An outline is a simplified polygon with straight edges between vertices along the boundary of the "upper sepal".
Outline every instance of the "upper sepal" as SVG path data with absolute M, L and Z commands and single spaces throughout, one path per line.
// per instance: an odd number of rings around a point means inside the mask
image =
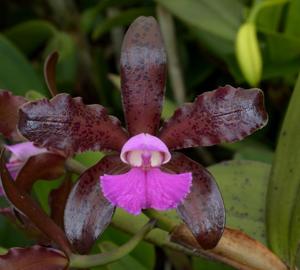
M 166 56 L 162 36 L 157 21 L 152 17 L 139 17 L 130 26 L 124 38 L 122 47 L 120 64 L 121 70 L 121 87 L 124 112 L 128 130 L 131 136 L 141 133 L 147 133 L 155 135 L 159 126 L 163 100 L 166 76 Z
M 238 141 L 253 133 L 257 130 L 265 126 L 268 120 L 268 116 L 264 106 L 264 96 L 262 91 L 256 88 L 250 89 L 235 88 L 229 85 L 227 85 L 210 92 L 206 92 L 197 97 L 193 103 L 188 103 L 176 110 L 174 114 L 163 126 L 158 137 L 165 142 L 170 149 L 177 149 L 200 146 L 208 146 L 221 143 Z
M 126 141 L 128 137 L 127 133 L 122 128 L 119 121 L 115 118 L 108 115 L 106 109 L 99 105 L 84 105 L 81 98 L 73 98 L 67 94 L 59 94 L 49 101 L 45 99 L 28 103 L 21 107 L 20 114 L 19 129 L 24 136 L 39 146 L 48 148 L 53 151 L 56 151 L 66 156 L 71 156 L 76 152 L 80 152 L 88 150 L 119 150 Z
M 191 191 L 183 202 L 177 207 L 177 211 L 183 220 L 189 228 L 203 249 L 211 249 L 215 247 L 222 236 L 225 225 L 225 210 L 223 200 L 217 185 L 213 177 L 206 169 L 196 162 L 190 159 L 184 155 L 179 153 L 174 153 L 172 159 L 165 167 L 177 173 L 182 172 L 192 172 L 193 177 Z

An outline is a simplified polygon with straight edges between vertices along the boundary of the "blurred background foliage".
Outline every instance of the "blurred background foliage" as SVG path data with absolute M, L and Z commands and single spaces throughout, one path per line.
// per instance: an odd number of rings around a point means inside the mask
M 43 64 L 46 56 L 56 49 L 60 55 L 57 70 L 57 83 L 59 91 L 82 97 L 86 103 L 101 103 L 122 120 L 119 74 L 119 60 L 121 44 L 125 30 L 134 19 L 141 15 L 157 17 L 161 25 L 169 59 L 169 75 L 163 118 L 170 117 L 177 105 L 185 101 L 191 101 L 202 92 L 214 89 L 221 85 L 229 84 L 246 88 L 259 87 L 264 91 L 267 109 L 270 117 L 268 126 L 250 138 L 234 144 L 186 151 L 190 156 L 208 166 L 216 178 L 224 197 L 227 213 L 227 226 L 240 229 L 268 246 L 290 265 L 297 263 L 298 244 L 300 237 L 298 191 L 300 180 L 299 162 L 300 154 L 299 118 L 300 114 L 300 82 L 296 80 L 300 67 L 300 0 L 159 0 L 50 0 L 46 1 L 2 0 L 0 4 L 0 88 L 10 90 L 15 94 L 25 96 L 30 99 L 49 97 L 43 77 Z M 143 242 L 134 252 L 121 260 L 102 269 L 232 269 L 227 266 L 197 258 L 192 259 L 168 250 L 164 250 Z M 5 248 L 16 246 L 28 246 L 31 242 L 20 232 L 15 230 L 4 218 L 0 217 L 0 245 Z M 95 246 L 94 251 L 111 249 L 127 240 L 129 236 L 114 228 L 109 228 Z M 48 192 L 59 184 L 59 180 L 51 182 L 39 181 L 34 188 L 36 197 L 44 208 L 48 210 Z M 78 160 L 89 166 L 95 163 L 103 154 L 90 152 L 77 156 Z M 176 219 L 176 214 L 170 212 L 169 216 Z

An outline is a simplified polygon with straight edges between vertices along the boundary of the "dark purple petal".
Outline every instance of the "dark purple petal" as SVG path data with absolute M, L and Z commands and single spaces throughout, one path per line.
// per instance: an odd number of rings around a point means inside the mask
M 51 191 L 49 195 L 49 202 L 51 213 L 51 217 L 60 227 L 64 229 L 64 212 L 67 200 L 70 192 L 72 188 L 72 180 L 70 175 L 67 175 L 66 178 L 58 188 Z
M 3 189 L 5 192 L 6 196 L 11 203 L 19 212 L 23 214 L 31 220 L 48 238 L 53 240 L 66 254 L 70 254 L 70 245 L 64 233 L 46 214 L 27 193 L 19 189 L 10 175 L 5 165 L 4 154 L 3 150 L 1 154 L 0 165 L 0 173 L 2 184 Z
M 182 204 L 178 206 L 177 210 L 183 220 L 191 230 L 200 245 L 205 249 L 210 249 L 216 246 L 222 235 L 225 224 L 225 213 L 223 201 L 221 195 L 213 177 L 206 169 L 196 162 L 190 159 L 184 155 L 179 153 L 174 153 L 172 159 L 165 167 L 177 173 L 188 172 L 193 172 L 193 181 L 191 190 L 189 194 Z
M 26 269 L 35 270 L 63 270 L 67 269 L 68 263 L 68 258 L 60 251 L 55 249 L 38 246 L 37 245 L 32 247 L 26 248 L 13 248 L 9 250 L 6 254 L 0 256 L 0 269 L 11 270 L 22 270 Z
M 103 232 L 110 222 L 114 212 L 114 206 L 109 203 L 103 195 L 101 190 L 99 177 L 105 173 L 113 173 L 122 169 L 126 166 L 117 155 L 105 156 L 101 161 L 86 171 L 80 176 L 78 181 L 72 190 L 66 204 L 64 221 L 65 225 L 65 231 L 75 250 L 83 254 L 88 253 L 97 237 Z
M 163 126 L 158 137 L 165 142 L 170 149 L 177 149 L 200 146 L 208 146 L 226 142 L 232 142 L 240 140 L 266 125 L 268 118 L 264 105 L 264 99 L 263 92 L 258 89 L 249 89 L 235 88 L 227 85 L 210 92 L 206 92 L 196 98 L 194 102 L 185 104 L 180 108 L 176 110 L 174 114 Z
M 48 56 L 46 60 L 45 59 L 44 70 L 44 75 L 47 86 L 52 96 L 54 96 L 58 94 L 58 91 L 56 85 L 56 66 L 58 59 L 59 55 L 58 52 L 55 51 L 48 55 Z
M 20 106 L 26 102 L 26 99 L 20 96 L 14 96 L 11 92 L 3 90 L 0 90 L 0 133 L 2 133 L 5 137 L 16 140 L 20 140 L 20 133 L 19 135 L 17 131 L 18 115 L 18 111 Z
M 65 170 L 64 169 L 65 158 L 59 155 L 50 153 L 41 153 L 43 154 L 36 155 L 29 158 L 21 169 L 17 176 L 16 180 L 16 184 L 19 189 L 25 192 L 30 193 L 33 184 L 38 180 L 51 180 L 56 179 L 64 174 Z
M 116 118 L 108 115 L 106 109 L 99 105 L 84 105 L 81 98 L 73 98 L 67 94 L 59 94 L 49 101 L 45 99 L 38 101 L 30 102 L 21 107 L 20 114 L 19 129 L 24 136 L 39 146 L 63 153 L 68 156 L 72 155 L 76 152 L 91 150 L 119 150 L 128 138 L 127 133 L 121 128 L 120 123 Z
M 141 133 L 156 134 L 159 125 L 162 107 L 166 75 L 166 55 L 162 38 L 158 23 L 153 17 L 139 17 L 132 23 L 127 32 L 124 39 L 121 54 L 121 82 L 123 105 L 126 122 L 130 135 L 135 135 Z

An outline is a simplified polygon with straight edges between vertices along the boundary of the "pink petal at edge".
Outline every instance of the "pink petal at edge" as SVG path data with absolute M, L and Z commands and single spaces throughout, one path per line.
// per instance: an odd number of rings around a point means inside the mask
M 104 196 L 113 204 L 124 209 L 130 213 L 136 215 L 140 214 L 142 209 L 149 208 L 153 208 L 159 210 L 166 210 L 177 207 L 185 198 L 189 192 L 192 182 L 192 173 L 172 174 L 166 173 L 157 168 L 153 168 L 149 171 L 145 171 L 139 168 L 132 168 L 129 172 L 119 175 L 105 175 L 99 178 Z
M 34 146 L 32 142 L 22 142 L 24 143 L 20 143 L 12 145 L 7 145 L 5 146 L 8 150 L 12 152 L 12 155 L 9 161 L 11 162 L 14 161 L 18 160 L 19 161 L 25 161 L 32 156 L 47 152 L 48 152 L 48 150 L 44 148 L 41 148 Z

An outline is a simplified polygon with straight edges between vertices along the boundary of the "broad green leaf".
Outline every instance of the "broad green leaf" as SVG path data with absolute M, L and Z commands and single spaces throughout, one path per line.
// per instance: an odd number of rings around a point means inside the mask
M 0 89 L 7 89 L 11 90 L 14 94 L 19 95 L 24 95 L 27 91 L 32 89 L 39 90 L 44 90 L 43 86 L 39 78 L 31 65 L 24 56 L 7 38 L 0 34 Z
M 2 247 L 9 248 L 13 246 L 27 246 L 32 244 L 32 241 L 28 239 L 29 238 L 24 235 L 24 233 L 17 229 L 15 225 L 14 227 L 10 221 L 6 218 L 2 216 L 0 216 L 0 243 Z
M 234 268 L 223 264 L 219 262 L 215 261 L 211 261 L 197 257 L 193 257 L 192 259 L 193 265 L 193 269 L 196 270 L 234 270 Z
M 242 72 L 244 76 L 248 83 L 252 86 L 256 86 L 259 82 L 261 78 L 262 70 L 262 59 L 258 41 L 256 33 L 256 26 L 252 23 L 244 23 L 240 28 L 237 34 L 236 41 L 236 55 Z
M 142 264 L 135 259 L 130 254 L 123 257 L 123 258 L 117 261 L 106 266 L 108 270 L 125 270 L 129 269 L 140 270 L 145 270 L 149 269 L 147 268 Z M 117 245 L 111 242 L 105 241 L 107 242 L 103 242 L 99 245 L 102 252 L 110 251 L 118 247 Z
M 99 16 L 101 12 L 107 8 L 116 6 L 120 7 L 121 6 L 129 6 L 135 4 L 141 0 L 103 0 L 98 2 L 96 5 L 89 8 L 85 10 L 84 11 L 81 15 L 80 19 L 81 19 L 80 23 L 81 29 L 85 32 L 90 32 L 96 23 L 102 18 Z
M 269 31 L 265 29 L 260 29 L 259 31 L 264 35 L 268 42 L 268 47 L 264 49 L 268 52 L 268 56 L 270 59 L 274 64 L 282 62 L 288 62 L 300 57 L 300 34 L 299 37 L 295 37 L 284 33 L 281 33 Z
M 230 144 L 223 144 L 222 147 L 225 147 L 224 148 L 235 152 L 234 158 L 237 159 L 248 160 L 259 161 L 267 163 L 272 163 L 273 157 L 273 153 L 269 147 L 268 147 L 264 144 L 254 140 L 250 138 L 246 138 L 245 140 L 238 142 L 237 142 Z
M 218 184 L 225 203 L 226 213 L 226 226 L 241 230 L 263 243 L 266 243 L 265 234 L 265 200 L 266 196 L 268 179 L 270 171 L 270 165 L 261 162 L 249 161 L 241 161 L 236 160 L 217 164 L 208 168 L 215 178 Z
M 293 263 L 295 259 L 296 251 L 299 242 L 300 230 L 300 223 L 298 218 L 300 210 L 298 200 L 299 202 L 300 172 L 300 127 L 299 123 L 300 107 L 300 74 L 295 86 L 285 118 L 281 130 L 277 146 L 271 173 L 267 199 L 267 229 L 268 239 L 272 249 L 275 252 L 284 260 Z
M 155 1 L 162 5 L 172 13 L 187 23 L 201 30 L 217 36 L 223 39 L 233 41 L 239 26 L 242 20 L 242 14 L 243 6 L 240 1 L 232 0 L 215 1 L 205 0 L 175 0 L 171 1 L 167 0 L 157 0 Z
M 5 36 L 11 40 L 16 46 L 26 54 L 32 54 L 34 51 L 42 46 L 52 37 L 56 30 L 54 26 L 50 22 L 42 20 L 29 20 L 31 21 L 26 21 L 12 27 L 8 29 L 4 32 Z
M 286 22 L 285 27 L 285 33 L 292 35 L 296 37 L 300 37 L 300 27 L 299 29 L 300 19 L 299 13 L 300 7 L 300 0 L 290 0 L 289 8 L 287 14 Z
M 114 27 L 121 26 L 126 26 L 130 24 L 135 18 L 142 15 L 145 16 L 151 15 L 153 14 L 153 10 L 154 9 L 150 8 L 140 7 L 142 8 L 134 8 L 124 11 L 123 11 L 119 14 L 115 16 L 110 18 L 106 18 L 105 20 L 98 23 L 95 27 L 92 34 L 93 39 L 97 39 L 101 37 L 104 34 L 109 31 Z
M 256 25 L 259 27 L 265 28 L 271 31 L 276 31 L 278 28 L 283 11 L 283 6 L 279 5 L 275 6 L 272 6 L 261 10 L 258 15 L 256 19 Z M 261 0 L 259 1 L 263 1 L 265 0 Z

